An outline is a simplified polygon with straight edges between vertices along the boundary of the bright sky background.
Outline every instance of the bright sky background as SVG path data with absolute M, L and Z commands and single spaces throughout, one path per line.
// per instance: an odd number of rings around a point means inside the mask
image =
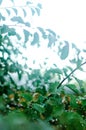
M 82 44 L 82 42 L 85 42 L 86 40 L 86 0 L 40 0 L 38 1 L 42 1 L 43 7 L 42 13 L 41 14 L 41 18 L 38 18 L 41 20 L 37 21 L 38 26 L 39 25 L 42 25 L 48 27 L 53 28 L 57 33 L 61 35 L 61 37 L 69 41 L 74 41 L 78 43 L 78 42 Z

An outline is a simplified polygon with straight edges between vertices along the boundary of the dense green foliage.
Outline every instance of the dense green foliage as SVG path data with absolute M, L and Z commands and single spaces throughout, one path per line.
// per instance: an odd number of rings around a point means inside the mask
M 2 7 L 4 1 L 0 0 L 0 21 L 5 24 L 0 25 L 0 129 L 6 130 L 23 129 L 29 130 L 30 129 L 35 130 L 36 128 L 39 130 L 54 130 L 52 129 L 61 130 L 86 130 L 86 83 L 82 80 L 77 78 L 74 72 L 78 70 L 83 71 L 83 66 L 86 62 L 84 58 L 81 54 L 81 52 L 86 52 L 86 50 L 81 50 L 73 43 L 70 44 L 68 41 L 60 41 L 60 37 L 56 33 L 50 29 L 45 29 L 41 27 L 38 27 L 34 29 L 31 25 L 31 21 L 26 19 L 28 14 L 27 11 L 31 12 L 30 17 L 36 15 L 40 16 L 40 12 L 43 6 L 39 3 L 36 5 L 29 1 L 26 1 L 26 4 L 23 6 L 16 6 L 13 0 L 9 1 L 14 5 L 11 7 Z M 47 47 L 51 49 L 56 46 L 57 50 L 56 50 L 58 55 L 60 59 L 65 61 L 69 57 L 70 53 L 70 48 L 76 52 L 73 58 L 69 59 L 70 65 L 75 65 L 75 69 L 70 66 L 64 66 L 61 70 L 55 63 L 50 69 L 46 69 L 44 73 L 40 72 L 42 68 L 38 69 L 34 69 L 30 68 L 27 64 L 27 57 L 24 57 L 23 54 L 22 49 L 26 50 L 28 48 L 28 44 L 34 46 L 41 47 L 41 40 L 47 41 Z M 23 75 L 25 74 L 27 77 L 26 83 L 23 85 L 19 85 L 14 79 L 12 75 L 15 73 L 18 75 L 18 81 L 24 80 Z M 21 58 L 24 64 L 18 63 L 18 57 L 22 57 Z M 10 18 L 11 24 L 7 23 L 8 17 Z M 20 16 L 19 14 L 20 9 L 24 15 Z M 66 83 L 64 82 L 66 79 Z M 21 30 L 21 35 L 20 33 Z

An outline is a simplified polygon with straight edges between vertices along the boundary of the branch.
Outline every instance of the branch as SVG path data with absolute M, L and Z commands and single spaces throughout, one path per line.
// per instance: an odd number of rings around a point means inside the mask
M 57 87 L 57 89 L 59 89 L 65 80 L 69 78 L 71 75 L 72 74 L 78 69 L 85 64 L 86 64 L 86 61 L 84 62 L 79 66 L 74 69 L 70 74 L 61 81 Z

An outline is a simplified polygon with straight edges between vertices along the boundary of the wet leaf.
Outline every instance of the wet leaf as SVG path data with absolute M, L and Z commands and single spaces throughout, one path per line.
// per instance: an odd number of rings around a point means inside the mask
M 15 14 L 17 15 L 18 14 L 18 10 L 16 8 L 12 8 Z
M 32 4 L 32 2 L 28 1 L 27 0 L 26 5 Z
M 78 94 L 79 92 L 79 91 L 76 87 L 76 85 L 72 84 L 67 84 L 66 86 L 70 89 L 75 93 Z
M 8 9 L 6 9 L 6 11 L 8 14 L 9 16 L 11 13 L 9 9 Z
M 9 36 L 15 36 L 16 34 L 16 33 L 15 29 L 10 29 L 8 33 Z
M 39 3 L 36 5 L 41 9 L 42 9 L 42 5 Z
M 38 28 L 39 30 L 42 34 L 42 36 L 45 40 L 47 37 L 46 33 L 43 28 L 39 27 Z
M 44 106 L 36 103 L 34 103 L 33 106 L 34 109 L 41 113 L 45 112 L 44 111 Z
M 32 40 L 31 45 L 39 44 L 39 35 L 36 31 L 34 34 L 33 41 Z
M 32 16 L 34 16 L 35 12 L 36 11 L 32 8 L 31 7 Z
M 29 39 L 30 32 L 24 29 L 23 32 L 24 32 L 25 40 L 24 42 L 26 43 Z
M 0 13 L 0 20 L 5 21 L 6 18 Z
M 14 17 L 10 19 L 14 22 L 23 23 L 24 25 L 24 23 L 23 19 L 19 16 L 19 17 L 14 16 Z
M 0 0 L 0 5 L 1 5 L 3 0 Z
M 40 15 L 40 9 L 39 8 L 35 8 L 35 9 L 37 13 L 39 17 Z
M 24 14 L 24 17 L 28 16 L 27 15 L 26 11 L 24 10 L 26 9 L 22 9 Z
M 68 57 L 69 53 L 69 43 L 67 42 L 65 42 L 65 46 L 63 46 L 62 50 L 61 48 L 61 53 L 60 57 L 63 61 L 64 60 Z
M 3 25 L 1 28 L 1 34 L 3 34 L 9 32 L 9 29 L 7 25 Z
M 25 26 L 30 27 L 32 25 L 28 22 L 25 22 Z

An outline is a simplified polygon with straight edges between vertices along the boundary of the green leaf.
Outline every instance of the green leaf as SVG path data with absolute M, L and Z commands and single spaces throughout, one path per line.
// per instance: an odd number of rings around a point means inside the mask
M 21 68 L 20 64 L 19 66 L 18 64 L 17 67 L 15 65 L 18 76 L 18 80 L 21 80 L 23 75 L 23 71 L 22 71 L 18 68 Z
M 86 52 L 86 49 L 83 49 L 83 52 Z
M 9 9 L 6 9 L 6 11 L 8 14 L 9 16 L 10 14 L 11 13 Z
M 49 44 L 48 42 L 48 47 L 52 47 L 50 46 L 55 45 L 56 39 L 57 41 L 56 37 L 56 33 L 50 29 L 45 29 L 49 32 L 48 36 Z
M 36 11 L 32 8 L 31 7 L 32 16 L 34 16 L 35 12 Z
M 0 45 L 1 47 L 2 39 L 2 35 L 0 35 Z
M 2 4 L 2 0 L 0 0 L 0 6 Z
M 31 101 L 32 99 L 32 95 L 29 93 L 23 93 L 19 95 L 24 98 L 28 101 Z
M 74 109 L 77 109 L 78 105 L 77 103 L 77 99 L 76 96 L 71 94 L 72 95 L 68 95 L 68 96 L 70 99 L 70 107 Z
M 54 104 L 53 110 L 52 114 L 54 117 L 61 116 L 61 115 L 64 111 L 63 105 L 59 104 L 61 105 L 58 105 Z
M 44 106 L 36 103 L 34 103 L 33 106 L 34 109 L 41 113 L 45 112 L 44 111 Z
M 30 27 L 31 26 L 29 22 L 25 22 L 25 26 Z
M 42 33 L 42 36 L 45 40 L 47 37 L 47 36 L 43 28 L 39 27 L 38 28 L 41 33 Z
M 46 88 L 43 84 L 41 87 L 39 87 L 38 86 L 40 86 L 41 82 L 39 79 L 39 83 L 36 84 L 38 84 L 37 88 L 36 87 L 36 92 L 41 93 L 39 94 L 45 95 L 46 93 Z
M 6 49 L 3 50 L 9 55 L 11 54 L 10 50 Z
M 72 44 L 72 48 L 76 50 L 77 54 L 78 56 L 80 52 L 80 51 L 79 47 L 78 49 L 77 47 L 73 42 Z
M 28 1 L 27 0 L 26 5 L 32 4 L 32 2 Z
M 34 34 L 33 42 L 32 40 L 31 45 L 39 44 L 39 35 L 36 31 Z
M 0 111 L 4 110 L 5 109 L 5 105 L 2 97 L 0 97 Z M 1 123 L 1 120 L 0 120 L 0 123 Z M 2 125 L 0 124 L 0 125 Z M 1 126 L 0 127 L 1 127 Z
M 10 1 L 14 3 L 14 0 L 12 0 Z
M 61 124 L 64 126 L 66 126 L 67 130 L 75 130 L 73 129 L 78 130 L 85 130 L 85 126 L 84 128 L 85 123 L 83 119 L 78 113 L 74 112 L 64 112 L 60 117 L 59 119 Z
M 23 19 L 19 16 L 19 17 L 14 16 L 14 17 L 10 19 L 14 22 L 23 23 L 24 25 L 24 23 Z
M 7 33 L 9 30 L 8 26 L 7 25 L 3 25 L 1 28 L 1 34 Z
M 13 73 L 16 72 L 17 69 L 16 68 L 14 64 L 11 64 L 9 67 L 9 72 Z
M 65 46 L 61 49 L 61 53 L 60 57 L 63 61 L 64 60 L 68 57 L 69 51 L 69 43 L 65 41 Z
M 39 17 L 40 15 L 40 9 L 39 8 L 35 8 L 35 9 L 37 13 Z
M 26 43 L 27 42 L 29 38 L 30 32 L 28 32 L 28 31 L 24 29 L 23 32 L 24 32 L 25 40 L 24 42 Z
M 49 90 L 48 88 L 49 93 L 52 93 L 55 92 L 53 93 L 57 92 L 57 87 L 59 83 L 57 82 L 53 83 L 49 83 Z
M 42 5 L 39 3 L 36 5 L 41 9 L 42 9 Z
M 21 36 L 17 33 L 16 32 L 16 36 L 18 40 L 21 40 Z
M 66 67 L 71 71 L 73 71 L 73 68 L 69 66 Z
M 85 91 L 84 86 L 83 88 L 84 81 L 79 79 L 74 76 L 73 76 L 77 82 L 80 88 L 80 91 L 84 93 Z
M 56 72 L 54 73 L 61 74 L 62 74 L 62 70 L 58 68 L 57 68 L 53 70 Z
M 0 68 L 0 77 L 3 77 L 5 72 L 5 70 L 1 70 Z
M 77 48 L 77 47 L 73 42 L 72 44 L 72 48 L 78 50 L 76 51 L 80 51 L 81 50 Z
M 14 28 L 10 28 L 12 29 L 9 29 L 8 35 L 11 36 L 17 35 L 16 34 L 16 33 Z
M 47 103 L 45 105 L 45 109 L 44 116 L 47 118 L 51 116 L 53 110 L 53 106 L 51 104 Z
M 26 11 L 24 10 L 26 9 L 22 9 L 24 14 L 24 17 L 28 16 L 27 15 Z
M 2 15 L 0 12 L 0 20 L 6 21 L 4 20 L 7 19 L 3 16 Z
M 67 76 L 68 69 L 67 68 L 63 68 L 63 73 L 64 71 L 65 76 Z
M 55 36 L 56 36 L 56 34 L 53 30 L 49 29 L 46 29 L 49 33 Z
M 15 55 L 22 54 L 18 48 L 14 48 L 16 49 L 13 49 L 13 52 Z
M 79 94 L 79 90 L 77 89 L 75 84 L 67 84 L 66 87 L 67 87 L 73 91 L 74 93 Z
M 50 46 L 55 45 L 56 37 L 54 35 L 50 34 L 48 36 L 49 43 L 48 41 L 48 47 L 52 47 Z
M 82 63 L 83 59 L 79 59 L 78 57 L 77 62 L 77 67 L 80 67 L 77 69 L 83 70 L 80 66 Z
M 18 10 L 16 8 L 12 8 L 15 14 L 17 15 L 18 14 Z
M 14 32 L 8 32 L 8 35 L 11 36 L 15 36 L 16 34 L 16 32 L 12 31 Z
M 26 69 L 28 69 L 28 66 L 25 62 L 24 67 Z
M 55 67 L 57 67 L 57 65 L 55 64 L 52 65 Z
M 67 75 L 70 74 L 68 72 L 68 68 L 67 67 L 62 69 L 64 74 L 65 74 L 65 78 L 66 77 L 68 76 L 68 79 L 67 77 L 68 82 L 71 81 L 72 78 L 70 78 L 72 77 Z M 71 71 L 72 71 L 72 70 L 71 69 Z
M 71 59 L 73 60 L 70 60 L 69 59 L 70 63 L 76 64 L 77 63 L 76 58 Z
M 83 86 L 83 81 L 79 79 L 74 76 L 75 79 L 78 83 L 80 87 Z

